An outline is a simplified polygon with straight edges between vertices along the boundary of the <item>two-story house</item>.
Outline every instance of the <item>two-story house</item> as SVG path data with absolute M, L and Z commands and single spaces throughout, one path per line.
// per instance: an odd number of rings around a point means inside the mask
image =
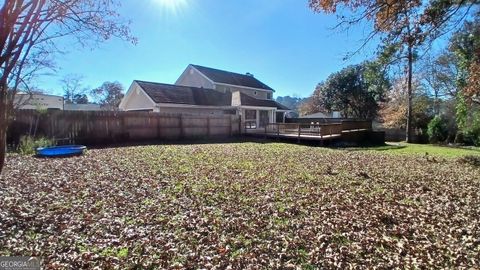
M 274 90 L 260 81 L 251 74 L 241 74 L 195 65 L 189 65 L 178 79 L 174 85 L 134 80 L 124 98 L 119 106 L 121 110 L 130 111 L 147 111 L 188 114 L 232 114 L 239 115 L 247 128 L 263 128 L 267 123 L 284 122 L 285 113 L 290 109 L 272 100 Z

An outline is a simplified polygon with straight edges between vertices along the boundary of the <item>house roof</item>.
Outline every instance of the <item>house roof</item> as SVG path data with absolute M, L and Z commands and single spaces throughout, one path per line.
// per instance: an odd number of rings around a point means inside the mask
M 190 105 L 213 106 L 231 106 L 231 93 L 222 93 L 212 89 L 183 86 L 141 81 L 135 80 L 138 84 L 155 103 L 161 103 L 184 104 Z
M 242 74 L 221 70 L 202 66 L 196 65 L 190 65 L 192 66 L 206 76 L 211 80 L 216 83 L 221 83 L 241 86 L 254 88 L 267 90 L 274 91 L 274 90 L 254 77 L 253 75 Z
M 272 107 L 276 108 L 280 110 L 290 110 L 290 109 L 283 105 L 273 100 L 259 99 L 252 97 L 243 93 L 240 93 L 241 105 L 245 106 L 266 107 Z
M 159 83 L 135 80 L 135 81 L 155 103 L 165 103 L 190 105 L 209 106 L 232 106 L 232 92 L 222 93 L 213 89 L 184 86 Z M 272 100 L 257 99 L 240 92 L 240 103 L 244 106 L 267 107 L 272 107 L 281 110 L 288 110 L 290 109 Z

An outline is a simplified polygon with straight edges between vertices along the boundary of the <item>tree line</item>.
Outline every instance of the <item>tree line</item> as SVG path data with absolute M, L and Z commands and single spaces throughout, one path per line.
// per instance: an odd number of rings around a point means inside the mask
M 411 142 L 413 133 L 426 136 L 433 142 L 453 142 L 480 145 L 480 1 L 443 1 L 439 0 L 425 1 L 403 0 L 399 1 L 327 0 L 310 0 L 310 7 L 316 12 L 337 14 L 338 22 L 337 28 L 349 30 L 361 23 L 370 23 L 373 27 L 366 37 L 362 46 L 352 53 L 357 54 L 364 51 L 366 45 L 373 40 L 379 40 L 373 59 L 359 64 L 347 67 L 331 75 L 324 81 L 318 84 L 312 95 L 299 108 L 300 114 L 323 112 L 340 111 L 344 117 L 377 119 L 387 127 L 404 128 L 406 132 L 406 141 Z M 445 45 L 441 51 L 433 51 L 432 46 Z M 444 41 L 448 36 L 448 42 Z
M 91 89 L 83 86 L 82 80 L 82 76 L 74 74 L 70 74 L 65 76 L 60 82 L 62 86 L 64 101 L 68 104 L 86 104 L 93 103 L 101 105 L 105 110 L 116 110 L 124 96 L 125 90 L 122 84 L 117 81 L 112 82 L 108 81 L 104 82 L 101 86 Z

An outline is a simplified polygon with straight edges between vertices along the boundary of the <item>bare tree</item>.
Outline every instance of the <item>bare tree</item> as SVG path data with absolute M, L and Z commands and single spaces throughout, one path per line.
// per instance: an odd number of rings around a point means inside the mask
M 71 103 L 76 103 L 75 100 L 80 96 L 86 95 L 87 89 L 83 87 L 82 83 L 83 77 L 82 75 L 74 74 L 70 74 L 65 76 L 59 81 L 61 82 L 65 101 L 67 103 L 73 104 Z
M 434 97 L 435 105 L 435 114 L 440 114 L 440 104 L 441 100 L 449 97 L 451 98 L 455 98 L 457 94 L 457 90 L 456 79 L 459 74 L 458 68 L 455 64 L 456 58 L 451 52 L 446 51 L 436 55 L 426 55 L 421 62 L 420 76 L 419 76 L 429 90 L 429 94 Z
M 6 0 L 0 8 L 0 46 L 1 50 L 0 57 L 0 173 L 3 168 L 5 157 L 6 137 L 9 115 L 9 110 L 12 106 L 12 100 L 20 84 L 24 82 L 23 79 L 28 72 L 35 72 L 38 68 L 47 66 L 51 62 L 51 58 L 58 50 L 56 40 L 63 37 L 72 37 L 81 45 L 95 45 L 104 40 L 117 37 L 136 42 L 135 38 L 131 36 L 128 23 L 122 20 L 117 12 L 119 1 L 113 0 Z

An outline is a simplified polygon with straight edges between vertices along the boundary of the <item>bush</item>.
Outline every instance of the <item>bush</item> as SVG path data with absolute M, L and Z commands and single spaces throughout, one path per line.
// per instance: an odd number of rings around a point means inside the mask
M 21 136 L 19 144 L 17 150 L 19 154 L 26 155 L 31 155 L 35 154 L 35 149 L 39 147 L 45 147 L 53 145 L 53 140 L 44 137 L 36 138 L 36 139 L 30 136 Z
M 429 137 L 429 141 L 432 143 L 436 143 L 445 141 L 447 139 L 448 135 L 448 130 L 446 126 L 446 122 L 442 117 L 437 115 L 429 122 L 428 127 L 427 133 Z
M 474 115 L 470 132 L 470 136 L 472 137 L 473 144 L 476 146 L 480 146 L 480 112 L 477 111 Z
M 480 146 L 480 112 L 476 111 L 478 112 L 475 112 L 470 120 L 469 124 L 470 125 L 463 129 L 463 142 L 468 145 L 471 145 Z

